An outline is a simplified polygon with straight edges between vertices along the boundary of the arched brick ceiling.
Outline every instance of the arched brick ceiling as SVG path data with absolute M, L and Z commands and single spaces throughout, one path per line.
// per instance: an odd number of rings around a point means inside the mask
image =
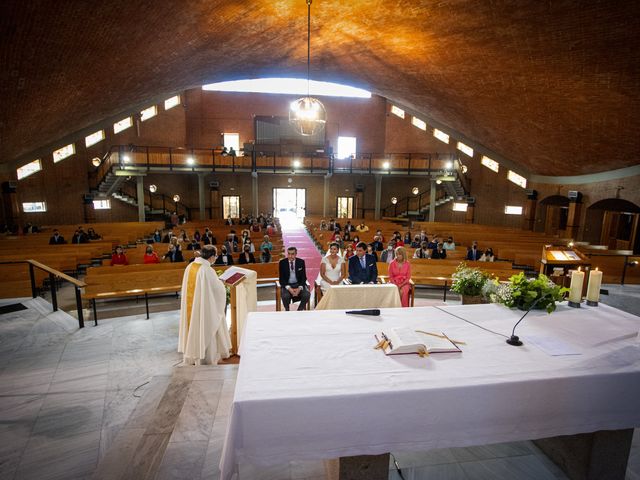
M 613 1 L 470 0 L 408 1 L 315 0 L 312 6 L 312 77 L 362 86 L 424 114 L 535 173 L 551 175 L 587 174 L 639 164 L 640 130 L 640 4 L 637 0 Z M 98 2 L 34 0 L 4 0 L 0 6 L 0 161 L 8 162 L 151 99 L 209 82 L 289 73 L 304 75 L 306 50 L 306 5 L 304 0 L 227 1 L 223 0 L 119 0 Z

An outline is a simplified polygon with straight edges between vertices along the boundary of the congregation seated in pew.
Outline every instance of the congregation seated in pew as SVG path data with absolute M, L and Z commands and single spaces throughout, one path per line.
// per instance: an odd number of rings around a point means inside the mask
M 238 264 L 245 264 L 256 263 L 256 261 L 253 253 L 251 252 L 249 244 L 245 244 L 243 248 L 243 252 L 239 254 L 238 260 Z
M 163 256 L 162 260 L 168 260 L 173 263 L 176 262 L 184 262 L 183 254 L 181 249 L 176 240 L 176 241 L 172 241 L 169 245 L 167 253 Z
M 50 237 L 49 242 L 50 245 L 56 245 L 65 244 L 66 242 L 64 238 L 59 232 L 57 229 L 55 229 L 52 236 Z
M 143 256 L 143 264 L 155 264 L 160 263 L 160 259 L 157 253 L 154 251 L 153 246 L 149 245 L 146 248 L 145 253 Z
M 111 261 L 111 266 L 124 265 L 128 265 L 129 263 L 126 255 L 122 246 L 118 245 L 115 249 L 114 253 L 112 254 Z
M 233 265 L 234 263 L 233 258 L 228 249 L 225 243 L 220 250 L 220 254 L 218 254 L 214 263 L 216 265 Z

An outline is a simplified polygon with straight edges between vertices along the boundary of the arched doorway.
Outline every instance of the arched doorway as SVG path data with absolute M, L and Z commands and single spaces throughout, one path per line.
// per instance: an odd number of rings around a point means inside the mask
M 586 219 L 585 240 L 607 246 L 609 249 L 638 251 L 640 249 L 637 232 L 640 219 L 640 207 L 629 201 L 621 199 L 611 198 L 599 201 L 588 207 Z
M 552 195 L 540 201 L 541 208 L 538 209 L 539 215 L 538 223 L 540 226 L 535 230 L 541 230 L 543 226 L 545 234 L 550 235 L 557 235 L 562 236 L 567 227 L 567 223 L 569 207 L 569 198 L 561 195 Z

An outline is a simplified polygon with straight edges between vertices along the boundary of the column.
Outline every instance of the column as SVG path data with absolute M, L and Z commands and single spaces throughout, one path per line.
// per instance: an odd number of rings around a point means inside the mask
M 437 185 L 435 179 L 432 178 L 430 184 L 430 196 L 429 215 L 428 222 L 434 222 L 435 220 L 436 201 Z
M 535 190 L 527 190 L 527 201 L 525 205 L 523 223 L 522 230 L 528 230 L 532 231 L 534 228 L 535 217 L 537 204 L 537 200 L 538 192 Z
M 199 220 L 203 220 L 207 218 L 206 216 L 205 197 L 205 174 L 199 172 L 198 177 L 198 187 L 199 209 Z
M 465 217 L 465 223 L 470 224 L 474 223 L 474 215 L 475 201 L 473 202 L 468 202 L 467 205 L 467 209 Z
M 20 211 L 17 198 L 17 184 L 14 182 L 2 182 L 2 197 L 4 209 L 4 217 L 7 224 L 12 227 L 20 225 Z
M 259 214 L 259 199 L 258 194 L 259 196 L 258 187 L 258 173 L 254 171 L 251 173 L 252 177 L 252 204 L 253 214 L 256 218 Z
M 136 178 L 136 189 L 138 209 L 138 222 L 145 222 L 145 212 L 144 191 L 143 176 L 139 174 Z
M 332 175 L 333 174 L 329 173 L 324 176 L 323 200 L 323 208 L 322 212 L 323 218 L 327 216 L 328 205 L 329 199 L 329 185 L 330 179 Z
M 375 203 L 375 219 L 379 220 L 380 218 L 381 196 L 382 179 L 382 175 L 375 175 L 376 184 Z
M 580 192 L 576 192 L 575 196 L 569 196 L 570 200 L 567 220 L 566 233 L 566 237 L 569 238 L 575 239 L 578 233 L 580 225 L 580 221 L 582 201 L 582 195 Z
M 220 203 L 220 193 L 218 187 L 211 187 L 210 190 L 211 218 L 215 219 L 222 218 L 222 213 Z
M 84 195 L 83 198 L 84 222 L 85 223 L 95 223 L 96 219 L 95 214 L 95 210 L 93 204 L 93 197 L 90 195 Z

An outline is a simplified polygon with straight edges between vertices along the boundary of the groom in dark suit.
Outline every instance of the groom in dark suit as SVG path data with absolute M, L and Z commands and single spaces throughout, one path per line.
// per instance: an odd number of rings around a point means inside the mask
M 349 272 L 349 279 L 352 284 L 362 284 L 377 283 L 377 278 L 378 274 L 375 256 L 366 253 L 367 247 L 366 242 L 359 242 L 356 247 L 356 255 L 349 258 L 348 268 Z

